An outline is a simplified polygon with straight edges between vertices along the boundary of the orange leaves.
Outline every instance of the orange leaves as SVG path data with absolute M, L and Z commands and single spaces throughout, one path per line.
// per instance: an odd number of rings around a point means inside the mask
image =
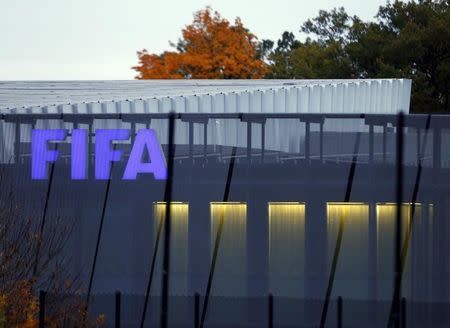
M 8 289 L 0 290 L 0 327 L 10 327 L 33 328 L 38 327 L 39 319 L 39 301 L 38 296 L 33 294 L 32 290 L 35 280 L 21 280 L 11 285 Z M 46 305 L 45 327 L 81 327 L 85 326 L 92 327 L 101 327 L 105 325 L 106 319 L 103 314 L 93 318 L 85 309 L 85 303 L 74 293 L 70 299 L 70 296 L 64 294 L 65 290 L 61 290 L 60 295 L 52 293 L 48 294 Z M 67 287 L 69 291 L 70 287 L 70 283 Z
M 39 310 L 39 306 L 37 298 L 31 294 L 31 283 L 27 281 L 19 281 L 12 289 L 7 292 L 0 292 L 0 322 L 2 321 L 9 326 L 26 328 L 37 327 L 37 315 Z
M 212 79 L 261 78 L 267 71 L 267 65 L 257 55 L 257 48 L 259 43 L 256 37 L 245 28 L 238 17 L 233 24 L 221 17 L 218 12 L 214 12 L 208 7 L 194 14 L 194 20 L 192 24 L 185 27 L 182 31 L 182 38 L 176 46 L 178 52 L 165 52 L 159 55 L 150 53 L 146 50 L 138 52 L 139 65 L 132 68 L 138 72 L 137 79 L 179 79 L 183 78 Z

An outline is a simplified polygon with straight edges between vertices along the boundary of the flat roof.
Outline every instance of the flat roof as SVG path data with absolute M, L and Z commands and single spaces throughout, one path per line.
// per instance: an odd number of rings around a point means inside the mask
M 336 85 L 346 83 L 354 83 L 378 81 L 385 81 L 392 82 L 393 79 L 377 80 L 373 79 L 361 80 L 338 80 L 333 80 L 139 80 L 117 81 L 0 81 L 0 110 L 14 109 L 28 107 L 97 102 L 115 101 L 197 95 L 240 92 L 305 86 L 318 85 Z

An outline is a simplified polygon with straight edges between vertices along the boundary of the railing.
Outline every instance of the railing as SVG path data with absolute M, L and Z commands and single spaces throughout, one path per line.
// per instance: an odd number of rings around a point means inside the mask
M 369 114 L 344 114 L 322 113 L 313 114 L 281 113 L 175 113 L 174 120 L 187 123 L 188 137 L 182 143 L 187 145 L 187 153 L 179 158 L 189 158 L 192 162 L 197 156 L 206 160 L 210 154 L 208 146 L 217 145 L 217 141 L 208 141 L 208 130 L 212 120 L 238 121 L 246 125 L 246 144 L 241 147 L 246 149 L 244 155 L 238 151 L 237 156 L 246 158 L 248 162 L 252 162 L 252 158 L 256 157 L 258 162 L 266 162 L 268 134 L 266 127 L 269 122 L 275 120 L 281 122 L 299 120 L 298 141 L 303 152 L 284 152 L 284 156 L 277 156 L 277 161 L 281 162 L 296 159 L 345 162 L 351 159 L 345 152 L 341 154 L 327 154 L 324 145 L 325 136 L 330 132 L 324 129 L 325 121 L 330 120 L 341 120 L 343 125 L 342 133 L 359 131 L 361 127 L 349 127 L 350 121 L 360 120 L 363 124 L 367 138 L 368 149 L 365 153 L 361 152 L 360 155 L 367 158 L 366 162 L 370 164 L 377 162 L 386 163 L 393 153 L 388 150 L 388 135 L 396 128 L 397 115 Z M 155 121 L 168 120 L 170 113 L 88 113 L 84 114 L 60 113 L 20 114 L 12 113 L 0 115 L 1 122 L 14 123 L 14 145 L 13 158 L 15 163 L 19 163 L 21 156 L 25 155 L 21 150 L 20 144 L 23 138 L 22 133 L 22 127 L 36 128 L 39 121 L 59 121 L 65 124 L 71 124 L 74 129 L 86 124 L 90 132 L 88 144 L 92 144 L 92 140 L 95 135 L 94 126 L 94 120 L 115 120 L 129 124 L 132 131 L 132 141 L 137 129 L 137 124 L 142 124 L 146 127 L 153 126 Z M 450 116 L 440 115 L 431 115 L 429 129 L 425 128 L 428 115 L 405 115 L 405 127 L 412 139 L 411 129 L 415 131 L 416 139 L 416 165 L 420 160 L 426 166 L 438 168 L 450 166 L 450 157 L 440 151 L 443 145 L 442 130 L 450 128 Z M 426 156 L 420 159 L 421 137 L 426 134 L 428 129 L 432 137 L 432 156 Z M 201 125 L 203 139 L 201 143 L 194 142 L 195 124 Z M 254 146 L 255 141 L 258 137 L 254 131 L 255 124 L 260 126 L 259 147 Z M 381 137 L 380 145 L 382 150 L 375 151 L 375 136 Z M 317 138 L 318 152 L 312 153 L 312 138 Z M 4 149 L 7 136 L 0 130 Z M 12 158 L 4 155 L 3 162 L 11 162 Z M 256 148 L 260 150 L 257 154 L 251 150 Z M 318 128 L 317 132 L 311 131 L 314 126 Z M 198 147 L 202 147 L 202 151 L 198 152 Z M 226 145 L 222 146 L 237 146 L 234 144 Z M 278 138 L 283 139 L 282 133 Z

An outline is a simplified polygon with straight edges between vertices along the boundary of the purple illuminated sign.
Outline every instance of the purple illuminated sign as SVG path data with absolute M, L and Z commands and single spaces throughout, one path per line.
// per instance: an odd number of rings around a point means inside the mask
M 125 180 L 135 180 L 138 174 L 145 173 L 149 173 L 153 174 L 155 179 L 164 181 L 167 177 L 167 169 L 164 155 L 154 130 L 150 129 L 142 129 L 137 132 L 135 140 L 132 146 L 129 158 L 122 178 Z M 130 139 L 130 130 L 126 129 L 97 129 L 95 135 L 95 178 L 98 180 L 108 180 L 110 176 L 111 163 L 119 161 L 122 157 L 124 151 L 113 148 L 113 141 L 124 141 Z M 50 142 L 60 142 L 65 140 L 67 135 L 67 131 L 63 129 L 43 130 L 34 129 L 32 133 L 32 179 L 37 180 L 47 179 L 47 164 L 58 160 L 59 150 L 50 150 L 48 146 Z M 85 129 L 74 129 L 71 133 L 71 178 L 74 180 L 82 180 L 87 179 L 88 147 L 88 131 Z M 141 160 L 146 153 L 149 161 Z

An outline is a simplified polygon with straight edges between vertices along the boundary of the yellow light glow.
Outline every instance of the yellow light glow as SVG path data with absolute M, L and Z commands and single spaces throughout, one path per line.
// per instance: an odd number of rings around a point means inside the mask
M 217 259 L 215 273 L 215 281 L 213 294 L 223 296 L 237 296 L 235 295 L 246 296 L 246 217 L 247 207 L 246 203 L 240 202 L 210 202 L 211 218 L 211 244 L 210 248 L 212 257 L 220 221 L 223 221 L 219 252 Z
M 394 202 L 380 202 L 376 204 L 379 205 L 384 205 L 395 206 L 398 204 Z M 407 205 L 411 205 L 414 203 L 408 202 L 404 202 L 401 204 L 405 206 Z M 415 203 L 415 206 L 420 206 L 423 204 L 419 203 Z
M 355 202 L 327 202 L 327 219 L 329 228 L 331 228 L 335 223 L 339 223 L 341 220 L 348 221 L 349 224 L 356 224 L 353 222 L 360 220 L 367 220 L 369 212 L 369 206 L 367 203 Z
M 187 293 L 188 285 L 188 226 L 189 204 L 184 202 L 171 202 L 170 206 L 171 238 L 171 245 L 170 268 L 171 272 L 170 279 L 170 287 L 173 292 L 177 294 L 183 294 Z M 159 226 L 165 221 L 166 206 L 166 202 L 153 202 L 154 212 L 154 236 L 156 236 Z M 160 248 L 164 239 L 164 226 L 161 226 L 162 232 L 160 243 Z M 158 261 L 162 261 L 162 252 L 159 252 Z M 161 268 L 161 264 L 156 267 Z M 159 279 L 157 283 L 159 289 Z
M 176 201 L 172 201 L 169 203 L 174 204 L 189 204 L 186 202 Z M 158 202 L 154 202 L 154 204 L 166 204 L 166 202 L 162 201 L 156 201 Z
M 334 206 L 332 205 L 344 206 L 361 205 L 368 206 L 368 204 L 363 202 L 327 202 L 327 206 Z
M 236 205 L 240 204 L 242 205 L 246 205 L 246 202 L 236 202 L 238 201 L 230 202 L 224 202 L 217 201 L 213 202 L 210 202 L 211 205 Z
M 378 293 L 384 297 L 388 297 L 390 289 L 394 280 L 394 255 L 396 250 L 394 240 L 396 229 L 397 203 L 389 202 L 385 203 L 376 203 L 377 234 L 377 274 L 379 278 L 379 289 Z M 402 283 L 402 292 L 407 298 L 411 292 L 410 280 L 409 282 L 411 270 L 411 254 L 413 241 L 411 238 L 408 245 L 409 249 L 405 260 Z M 401 224 L 401 229 L 402 235 L 401 246 L 403 247 L 407 233 L 410 232 L 410 226 L 413 204 L 411 203 L 402 203 Z M 419 226 L 422 222 L 422 203 L 415 203 L 414 220 L 414 226 Z
M 340 249 L 337 269 L 335 275 L 336 284 L 333 293 L 336 295 L 347 295 L 347 297 L 366 297 L 368 288 L 367 285 L 368 268 L 369 230 L 369 206 L 367 203 L 357 202 L 348 203 L 344 202 L 329 202 L 327 206 L 328 255 L 328 265 L 330 268 L 338 238 L 340 227 L 343 227 L 343 232 Z
M 377 228 L 377 232 L 381 234 L 380 228 L 383 224 L 391 225 L 395 220 L 397 213 L 397 203 L 376 203 Z M 402 224 L 403 232 L 407 232 L 408 225 L 412 214 L 413 204 L 411 203 L 402 203 Z M 417 219 L 421 218 L 421 213 L 422 203 L 415 203 L 414 208 L 414 218 Z
M 305 237 L 304 225 L 305 221 L 305 204 L 298 202 L 268 202 L 269 226 L 269 286 L 271 293 L 277 296 L 288 297 L 301 297 L 304 293 L 304 284 L 300 283 L 303 277 L 304 269 L 304 259 Z

